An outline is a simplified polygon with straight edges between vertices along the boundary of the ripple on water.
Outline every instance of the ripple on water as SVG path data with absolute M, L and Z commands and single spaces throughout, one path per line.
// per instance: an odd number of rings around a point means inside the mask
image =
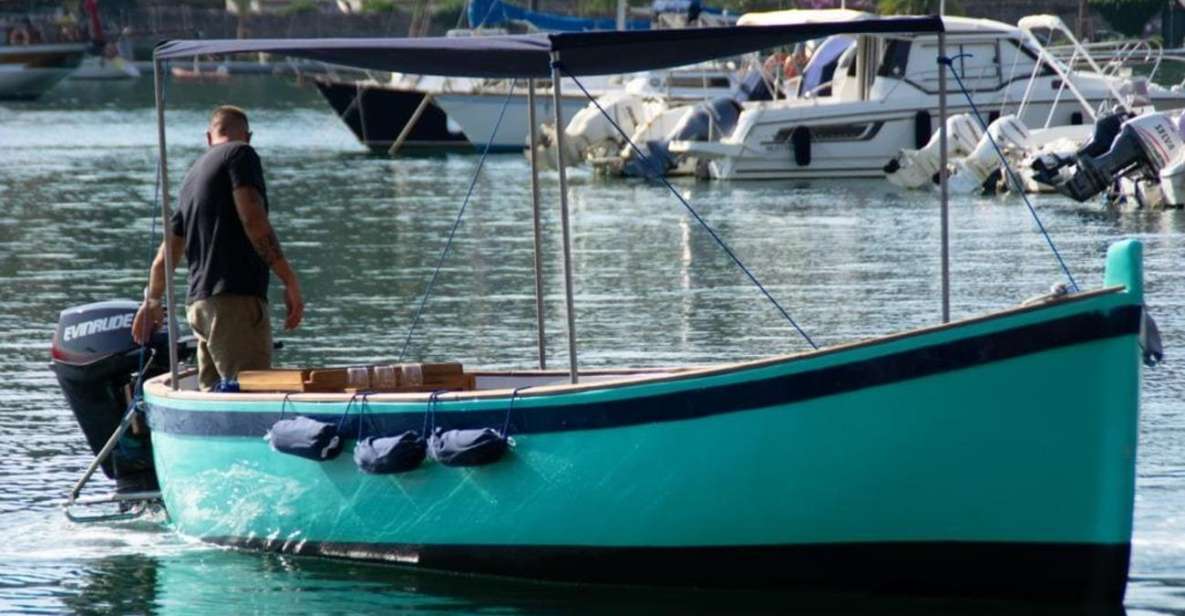
M 0 456 L 0 529 L 0 612 L 220 613 L 228 601 L 245 611 L 365 612 L 396 609 L 567 613 L 574 609 L 688 603 L 666 595 L 602 595 L 413 575 L 381 568 L 247 554 L 193 545 L 157 521 L 123 527 L 72 525 L 59 514 L 58 504 L 89 461 L 89 452 L 46 365 L 53 324 L 62 308 L 99 300 L 138 297 L 159 229 L 154 203 L 156 137 L 149 80 L 98 92 L 69 86 L 37 105 L 0 106 L 4 145 L 0 153 Z M 189 162 L 201 152 L 206 115 L 213 104 L 236 100 L 251 111 L 256 144 L 265 160 L 275 224 L 302 279 L 308 302 L 305 326 L 284 336 L 283 364 L 352 363 L 396 358 L 467 185 L 476 157 L 458 155 L 389 159 L 368 156 L 311 92 L 274 80 L 244 80 L 226 93 L 173 85 L 169 117 L 170 173 L 175 186 Z M 663 188 L 641 182 L 605 181 L 576 171 L 571 192 L 579 342 L 583 366 L 707 364 L 802 350 L 804 344 Z M 824 343 L 851 341 L 933 323 L 938 315 L 938 219 L 932 193 L 902 193 L 880 182 L 708 183 L 679 180 L 676 184 L 812 336 Z M 1148 302 L 1161 327 L 1170 361 L 1145 373 L 1130 613 L 1168 613 L 1185 611 L 1185 368 L 1172 358 L 1185 344 L 1185 212 L 1108 211 L 1041 195 L 1033 200 L 1080 283 L 1098 285 L 1107 243 L 1125 236 L 1145 241 Z M 530 195 L 523 156 L 491 156 L 410 349 L 410 356 L 502 368 L 533 366 L 535 358 Z M 980 314 L 1044 292 L 1063 276 L 1023 206 L 1006 198 L 957 197 L 952 204 L 952 304 L 956 317 Z M 556 181 L 543 178 L 547 344 L 558 362 L 565 347 Z M 727 609 L 723 599 L 695 595 L 695 603 Z M 924 604 L 921 613 L 953 613 L 961 610 Z

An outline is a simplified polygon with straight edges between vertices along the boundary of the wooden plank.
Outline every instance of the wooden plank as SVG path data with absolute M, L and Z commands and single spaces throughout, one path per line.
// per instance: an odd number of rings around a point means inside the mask
M 344 391 L 348 384 L 348 376 L 346 368 L 324 368 L 311 370 L 308 378 L 304 384 L 304 391 L 317 392 L 337 392 Z
M 305 390 L 304 385 L 308 371 L 299 369 L 273 369 L 269 370 L 253 370 L 241 371 L 238 376 L 239 387 L 240 391 L 251 392 L 264 391 L 287 392 L 300 392 Z

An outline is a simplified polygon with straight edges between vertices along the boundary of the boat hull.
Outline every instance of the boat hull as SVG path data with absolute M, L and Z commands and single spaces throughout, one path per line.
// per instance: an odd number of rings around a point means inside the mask
M 1121 603 L 1130 548 L 1138 419 L 1141 289 L 1137 278 L 1117 276 L 1109 264 L 1108 282 L 1129 289 L 1100 293 L 828 351 L 626 383 L 561 387 L 519 395 L 509 416 L 509 396 L 451 395 L 428 418 L 426 401 L 377 396 L 369 401 L 365 429 L 390 435 L 432 423 L 441 427 L 501 427 L 507 420 L 516 443 L 507 459 L 490 466 L 460 469 L 429 462 L 406 474 L 378 476 L 359 473 L 348 453 L 323 464 L 270 451 L 262 436 L 281 415 L 282 397 L 168 392 L 158 379 L 146 388 L 156 465 L 170 516 L 179 531 L 208 541 L 283 552 L 380 561 L 433 569 L 573 582 L 754 588 L 763 587 L 1022 598 Z M 348 401 L 310 397 L 288 405 L 288 411 L 338 422 Z M 358 413 L 341 422 L 345 434 L 355 433 Z
M 400 89 L 371 84 L 359 84 L 319 79 L 315 80 L 318 90 L 359 141 L 376 153 L 386 153 L 412 116 L 424 97 L 424 93 L 413 89 Z M 472 147 L 461 129 L 450 122 L 444 111 L 433 102 L 426 108 L 401 147 L 414 150 L 468 150 Z
M 477 149 L 482 150 L 488 142 L 492 151 L 503 152 L 522 151 L 529 141 L 528 98 L 526 94 L 513 94 L 508 103 L 506 93 L 442 93 L 435 95 L 435 100 L 460 127 Z M 565 125 L 590 102 L 583 96 L 564 96 L 561 100 L 563 118 Z M 536 101 L 538 122 L 554 122 L 553 99 L 549 92 L 540 92 Z M 519 90 L 525 91 L 526 87 L 520 86 Z M 502 118 L 500 126 L 498 122 L 500 114 Z M 501 111 L 505 104 L 505 114 Z
M 871 103 L 849 103 L 809 105 L 779 109 L 777 104 L 765 104 L 770 111 L 752 111 L 753 118 L 724 143 L 740 146 L 738 154 L 713 160 L 709 164 L 709 172 L 714 179 L 746 180 L 884 177 L 884 165 L 904 148 L 917 148 L 917 116 L 920 111 L 927 114 L 928 121 L 937 125 L 938 110 L 909 107 L 891 107 L 882 101 Z M 1020 119 L 1028 126 L 1035 128 L 1044 126 L 1054 105 L 1052 100 L 1035 100 L 1026 107 Z M 1061 101 L 1054 112 L 1051 126 L 1065 126 L 1083 123 L 1081 108 L 1076 101 Z M 811 133 L 809 162 L 799 165 L 790 137 L 792 129 L 806 127 Z M 1176 109 L 1185 106 L 1185 95 L 1170 93 L 1153 99 L 1158 110 Z M 984 121 L 990 121 L 1000 114 L 1001 106 L 993 101 L 977 100 L 978 112 L 988 114 Z M 951 96 L 948 114 L 974 113 L 965 98 Z M 1005 113 L 1016 113 L 1016 103 L 1002 107 Z M 1105 99 L 1089 100 L 1095 109 L 1105 104 Z
M 19 101 L 28 101 L 35 100 L 73 72 L 81 62 L 89 46 L 78 44 L 56 44 L 0 47 L 0 100 Z

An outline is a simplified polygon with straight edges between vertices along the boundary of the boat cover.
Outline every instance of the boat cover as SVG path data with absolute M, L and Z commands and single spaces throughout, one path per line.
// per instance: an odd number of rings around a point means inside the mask
M 496 78 L 549 78 L 552 52 L 557 54 L 566 72 L 573 76 L 617 74 L 681 66 L 839 34 L 893 34 L 939 32 L 944 29 L 940 17 L 923 17 L 895 17 L 771 26 L 748 26 L 665 30 L 547 33 L 466 37 L 271 39 L 224 39 L 167 41 L 157 46 L 154 56 L 160 60 L 191 58 L 195 56 L 261 52 L 292 56 L 365 69 L 418 74 Z
M 318 461 L 334 459 L 342 451 L 342 440 L 338 433 L 338 427 L 331 423 L 326 423 L 302 416 L 278 420 L 264 437 L 275 451 Z
M 435 461 L 447 466 L 476 466 L 488 464 L 498 461 L 504 456 L 509 445 L 509 439 L 499 431 L 489 428 L 443 430 L 438 427 L 428 439 L 428 452 Z
M 384 474 L 401 473 L 415 469 L 425 460 L 427 449 L 426 440 L 414 431 L 407 431 L 398 435 L 389 437 L 365 437 L 358 440 L 353 454 L 355 463 L 364 472 L 372 474 Z

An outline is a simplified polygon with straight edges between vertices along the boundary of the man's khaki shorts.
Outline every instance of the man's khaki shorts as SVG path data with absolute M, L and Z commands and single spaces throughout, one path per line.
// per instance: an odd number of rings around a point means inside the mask
M 255 296 L 220 294 L 190 303 L 187 309 L 188 321 L 198 340 L 197 353 L 200 385 L 203 390 L 212 389 L 221 378 L 236 379 L 241 370 L 268 369 L 271 365 L 272 343 L 268 305 L 263 299 Z

